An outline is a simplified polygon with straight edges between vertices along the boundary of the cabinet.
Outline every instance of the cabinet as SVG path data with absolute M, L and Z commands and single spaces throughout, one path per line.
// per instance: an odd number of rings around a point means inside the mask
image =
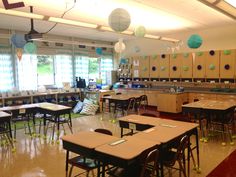
M 220 64 L 219 55 L 220 52 L 219 51 L 215 51 L 211 50 L 212 51 L 207 52 L 206 59 L 205 57 L 206 69 L 206 78 L 213 78 L 218 79 L 219 77 L 219 62 Z
M 214 101 L 216 98 L 216 94 L 206 93 L 189 93 L 189 102 L 192 102 L 200 100 L 209 100 L 213 99 Z
M 159 62 L 160 64 L 160 71 L 159 69 L 160 74 L 159 72 L 160 79 L 162 78 L 166 79 L 169 78 L 169 55 L 163 54 L 161 55 L 160 56 Z
M 206 61 L 207 52 L 196 52 L 193 57 L 193 78 L 205 78 L 205 59 Z
M 226 78 L 233 79 L 235 75 L 235 67 L 236 61 L 235 63 L 236 57 L 235 50 L 223 50 L 225 51 L 220 51 L 220 78 Z
M 193 65 L 192 54 L 190 53 L 185 53 L 181 55 L 180 54 L 181 72 L 181 78 L 192 78 L 193 76 Z
M 148 101 L 148 105 L 151 106 L 157 106 L 157 101 L 158 97 L 157 99 L 159 93 L 161 92 L 159 91 L 145 90 L 144 94 L 147 95 Z
M 150 56 L 150 67 L 149 65 L 150 71 L 150 78 L 159 78 L 160 68 L 160 64 L 159 59 L 160 61 L 160 56 L 156 55 L 152 55 L 154 56 Z
M 170 73 L 170 78 L 179 78 L 181 77 L 180 72 L 181 74 L 181 55 L 183 54 L 172 54 L 174 55 L 170 55 L 170 60 L 169 58 L 170 64 L 170 69 L 169 67 Z
M 182 112 L 182 105 L 183 103 L 188 101 L 188 94 L 186 93 L 159 93 L 157 97 L 157 99 L 158 111 L 165 112 L 175 113 L 179 113 Z

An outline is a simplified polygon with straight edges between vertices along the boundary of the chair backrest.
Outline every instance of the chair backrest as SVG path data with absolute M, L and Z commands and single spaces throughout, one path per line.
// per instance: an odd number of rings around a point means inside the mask
M 128 112 L 134 109 L 135 103 L 135 97 L 131 97 L 130 99 L 129 97 L 128 103 L 127 112 Z
M 140 102 L 140 107 L 138 108 L 144 108 L 145 109 L 148 105 L 148 99 L 146 95 L 141 95 L 140 98 L 141 99 Z
M 113 135 L 111 131 L 107 129 L 99 128 L 98 128 L 94 130 L 96 132 L 109 135 Z
M 151 177 L 154 177 L 155 171 L 158 173 L 158 164 L 159 152 L 157 148 L 150 150 L 143 153 L 142 155 L 144 156 L 143 161 L 142 163 L 141 161 L 142 167 L 141 172 L 139 177 L 145 177 L 146 170 L 151 168 L 148 168 L 148 164 L 153 163 L 152 165 L 153 167 L 150 172 L 151 172 Z
M 117 95 L 121 95 L 123 93 L 119 92 L 117 93 L 115 94 Z
M 185 149 L 187 149 L 189 144 L 189 140 L 188 142 L 189 139 L 187 135 L 186 135 L 182 137 L 177 148 L 177 150 L 176 155 L 174 160 L 173 158 L 173 162 L 174 164 L 176 160 L 178 160 L 182 159 L 184 155 Z

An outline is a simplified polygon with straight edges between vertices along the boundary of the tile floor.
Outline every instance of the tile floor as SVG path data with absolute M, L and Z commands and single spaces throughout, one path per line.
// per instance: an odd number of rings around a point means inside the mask
M 56 143 L 57 142 L 52 143 L 49 136 L 46 140 L 42 138 L 31 138 L 27 135 L 25 135 L 23 130 L 18 130 L 17 133 L 16 152 L 12 152 L 8 149 L 0 146 L 0 177 L 65 177 L 65 152 L 62 147 L 62 142 Z M 236 149 L 236 145 L 232 146 L 228 145 L 222 147 L 220 140 L 211 140 L 207 143 L 200 142 L 200 153 L 201 165 L 200 163 L 201 170 L 201 174 L 196 173 L 194 170 L 191 170 L 191 177 L 204 177 L 213 169 L 225 158 L 234 150 Z M 104 118 L 101 121 L 101 115 L 97 115 L 95 116 L 87 116 L 78 118 L 73 120 L 73 129 L 74 133 L 84 130 L 93 130 L 97 128 L 106 128 L 111 130 L 115 136 L 120 136 L 120 129 L 117 123 L 112 123 L 108 118 Z M 74 169 L 74 175 L 80 171 L 78 169 Z M 173 177 L 174 176 L 178 176 L 178 173 L 174 173 Z M 69 130 L 65 131 L 69 133 Z

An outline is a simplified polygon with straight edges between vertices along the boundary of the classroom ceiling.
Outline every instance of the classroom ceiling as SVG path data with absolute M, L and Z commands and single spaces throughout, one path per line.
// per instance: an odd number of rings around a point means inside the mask
M 61 17 L 64 12 L 72 7 L 75 1 L 75 6 L 65 14 L 63 18 L 72 20 L 85 22 L 99 25 L 108 26 L 108 17 L 112 10 L 116 8 L 124 8 L 130 13 L 131 19 L 131 24 L 128 30 L 132 31 L 139 25 L 145 26 L 148 34 L 156 35 L 165 37 L 174 36 L 181 32 L 188 32 L 201 30 L 224 26 L 235 25 L 236 21 L 233 19 L 215 10 L 196 0 L 21 0 L 25 3 L 26 7 L 13 9 L 19 11 L 30 12 L 29 6 L 33 6 L 35 14 L 39 14 L 54 17 Z M 135 38 L 135 36 L 123 35 L 113 32 L 102 31 L 97 29 L 91 29 L 62 24 L 59 24 L 48 33 L 57 35 L 84 38 L 96 40 L 110 41 L 112 42 L 116 41 L 121 37 L 127 40 Z M 30 20 L 31 19 L 0 14 L 0 20 L 1 18 L 0 27 L 2 29 L 8 29 L 26 31 L 30 31 Z M 43 33 L 49 30 L 55 23 L 46 21 L 34 20 L 35 24 L 35 28 L 38 32 Z M 19 0 L 8 0 L 12 3 L 21 1 Z M 3 3 L 0 1 L 0 7 L 4 8 Z

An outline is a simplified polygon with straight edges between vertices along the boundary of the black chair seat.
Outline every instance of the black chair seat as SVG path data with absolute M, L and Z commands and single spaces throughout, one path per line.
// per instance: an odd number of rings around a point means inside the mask
M 76 157 L 69 159 L 68 163 L 72 165 L 83 169 L 87 171 L 93 170 L 94 169 L 98 167 L 98 165 L 96 161 L 92 159 L 83 157 L 84 156 L 76 156 Z

